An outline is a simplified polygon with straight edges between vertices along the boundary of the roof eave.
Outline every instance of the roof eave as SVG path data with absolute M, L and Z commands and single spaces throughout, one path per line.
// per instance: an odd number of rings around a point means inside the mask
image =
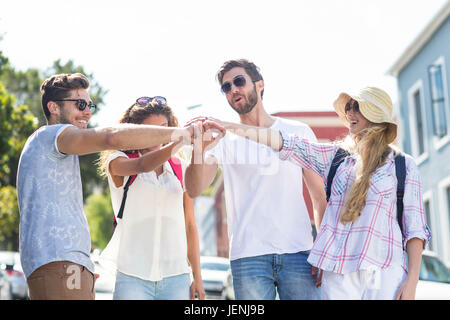
M 447 2 L 439 11 L 431 21 L 424 29 L 407 48 L 403 53 L 397 60 L 390 68 L 386 73 L 398 78 L 399 73 L 403 70 L 405 66 L 409 64 L 412 60 L 432 37 L 437 30 L 438 30 L 448 17 L 450 14 L 450 0 L 447 1 Z

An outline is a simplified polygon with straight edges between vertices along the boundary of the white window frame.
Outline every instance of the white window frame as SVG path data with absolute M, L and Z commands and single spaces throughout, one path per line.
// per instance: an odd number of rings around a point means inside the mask
M 440 65 L 442 72 L 442 78 L 444 94 L 446 112 L 448 128 L 447 126 L 447 134 L 441 138 L 435 136 L 433 131 L 433 142 L 435 150 L 439 150 L 445 146 L 450 140 L 450 114 L 448 86 L 446 71 L 445 60 L 444 56 L 441 56 L 431 64 L 436 65 Z M 430 98 L 432 97 L 432 93 L 430 90 Z M 432 107 L 434 106 L 430 105 L 432 109 Z M 434 119 L 431 120 L 434 122 Z M 431 79 L 428 80 L 431 81 Z
M 438 185 L 439 213 L 440 213 L 439 220 L 440 231 L 441 229 L 440 235 L 442 246 L 442 253 L 445 260 L 450 262 L 450 235 L 448 231 L 450 228 L 450 215 L 448 203 L 449 199 L 447 198 L 447 194 L 446 190 L 450 187 L 450 176 L 448 176 L 440 181 Z
M 416 161 L 416 164 L 419 165 L 425 161 L 429 156 L 428 152 L 427 125 L 427 121 L 425 109 L 425 101 L 424 94 L 423 81 L 424 80 L 420 79 L 412 85 L 408 91 L 409 120 L 410 126 L 409 126 L 411 146 L 412 150 L 412 154 Z M 418 90 L 421 98 L 421 113 L 423 120 L 423 128 L 424 150 L 423 154 L 419 154 L 418 132 L 418 125 L 416 119 L 416 107 L 414 100 L 414 95 Z
M 432 226 L 428 226 L 432 231 L 432 236 L 430 240 L 432 247 L 432 251 L 438 253 L 438 247 L 437 234 L 440 234 L 440 231 L 437 231 L 436 229 L 438 225 L 434 213 L 433 195 L 432 190 L 428 190 L 427 192 L 423 193 L 423 205 L 425 217 L 425 222 L 427 221 L 426 216 L 425 206 L 425 202 L 428 201 L 429 202 L 430 216 L 429 218 Z

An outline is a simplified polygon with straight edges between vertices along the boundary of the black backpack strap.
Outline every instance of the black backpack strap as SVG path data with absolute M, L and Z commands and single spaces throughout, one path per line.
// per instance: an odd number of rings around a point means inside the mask
M 337 169 L 349 154 L 345 149 L 339 148 L 336 153 L 332 161 L 332 162 L 327 179 L 326 194 L 326 198 L 328 203 L 331 193 L 331 188 L 334 177 L 336 173 Z
M 117 217 L 122 220 L 124 208 L 127 196 L 129 186 L 131 185 L 136 177 L 136 175 L 133 175 L 129 177 L 124 187 L 124 191 L 121 206 Z
M 124 208 L 127 196 L 128 189 L 131 184 L 133 183 L 137 176 L 137 174 L 136 174 L 129 176 L 129 177 L 124 187 L 124 191 L 122 200 L 119 212 L 117 218 L 118 218 L 122 219 L 123 215 Z M 125 152 L 128 158 L 137 158 L 139 157 L 139 153 L 135 152 Z M 113 228 L 115 229 L 117 225 L 117 221 L 114 215 L 113 216 Z
M 403 225 L 403 202 L 405 185 L 406 175 L 406 169 L 405 156 L 400 154 L 395 157 L 395 165 L 397 181 L 397 217 L 399 226 L 404 238 Z

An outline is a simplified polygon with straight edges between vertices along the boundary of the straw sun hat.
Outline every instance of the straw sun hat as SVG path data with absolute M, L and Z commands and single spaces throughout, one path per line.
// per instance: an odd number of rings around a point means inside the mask
M 354 94 L 341 93 L 335 101 L 334 100 L 333 107 L 343 122 L 346 127 L 350 126 L 345 113 L 345 104 L 352 99 L 357 101 L 359 105 L 359 111 L 366 119 L 373 123 L 389 123 L 388 136 L 388 144 L 394 141 L 397 135 L 397 125 L 393 119 L 393 107 L 391 99 L 385 91 L 375 87 L 367 87 L 360 90 L 358 93 Z

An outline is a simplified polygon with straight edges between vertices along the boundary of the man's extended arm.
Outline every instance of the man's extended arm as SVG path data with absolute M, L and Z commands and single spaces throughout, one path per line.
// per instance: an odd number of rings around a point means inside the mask
M 183 140 L 187 143 L 191 142 L 192 127 L 183 128 L 165 127 L 148 125 L 128 124 L 120 124 L 115 126 L 89 129 L 79 129 L 75 127 L 69 127 L 60 134 L 57 141 L 59 151 L 66 154 L 72 154 L 81 155 L 98 152 L 105 150 L 133 150 L 142 149 L 170 142 Z

